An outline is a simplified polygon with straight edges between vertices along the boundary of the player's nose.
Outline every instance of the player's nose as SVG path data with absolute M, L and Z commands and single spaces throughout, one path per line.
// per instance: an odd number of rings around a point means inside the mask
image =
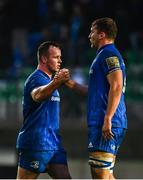
M 62 62 L 62 59 L 60 58 L 59 57 L 58 61 L 61 65 Z

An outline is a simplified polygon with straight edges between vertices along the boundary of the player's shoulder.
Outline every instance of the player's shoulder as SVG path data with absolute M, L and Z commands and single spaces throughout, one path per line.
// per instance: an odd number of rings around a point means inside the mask
M 37 70 L 34 71 L 26 78 L 25 83 L 26 85 L 28 83 L 33 79 L 39 76 L 37 72 Z
M 38 82 L 40 78 L 40 75 L 36 69 L 35 71 L 34 71 L 29 75 L 25 81 L 24 86 L 24 88 L 28 89 L 26 88 L 30 89 L 28 88 L 32 85 L 30 84 L 35 84 L 37 80 Z
M 104 62 L 105 60 L 109 58 L 116 57 L 117 56 L 116 53 L 115 54 L 112 50 L 108 49 L 103 49 L 99 55 L 98 57 L 100 60 L 100 62 Z
M 37 69 L 29 75 L 25 82 L 25 84 L 26 84 L 32 81 L 41 81 L 45 80 L 46 81 L 50 79 L 45 73 Z
M 117 55 L 117 51 L 114 49 L 104 48 L 102 52 L 103 55 L 106 56 L 110 56 Z
M 102 61 L 106 61 L 106 62 L 108 66 L 109 67 L 113 67 L 113 66 L 117 68 L 122 67 L 124 67 L 125 66 L 124 61 L 124 60 L 118 49 L 114 48 L 109 49 L 111 48 L 105 48 L 104 51 L 102 58 Z
M 100 53 L 100 57 L 103 61 L 108 58 L 115 58 L 120 59 L 121 57 L 120 53 L 119 52 L 115 47 L 111 48 L 107 46 L 108 47 L 103 48 L 102 52 Z

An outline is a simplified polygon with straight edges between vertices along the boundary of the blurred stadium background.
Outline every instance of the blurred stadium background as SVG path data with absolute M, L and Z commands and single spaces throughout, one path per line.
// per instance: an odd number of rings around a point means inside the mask
M 88 82 L 88 69 L 95 55 L 95 51 L 90 48 L 88 37 L 91 22 L 96 18 L 107 16 L 115 19 L 119 29 L 116 45 L 123 55 L 127 68 L 127 80 L 126 99 L 129 130 L 117 156 L 117 162 L 115 167 L 115 171 L 118 178 L 143 178 L 143 114 L 143 25 L 141 18 L 143 14 L 143 0 L 128 0 L 124 1 L 106 0 L 11 0 L 0 0 L 0 178 L 15 178 L 16 174 L 17 158 L 17 153 L 15 148 L 15 144 L 18 131 L 22 123 L 22 108 L 21 104 L 23 84 L 29 73 L 33 71 L 37 64 L 36 55 L 36 49 L 39 44 L 46 40 L 54 40 L 60 42 L 63 46 L 63 67 L 69 68 L 72 73 L 72 78 L 83 84 Z M 69 165 L 73 178 L 91 178 L 89 168 L 87 164 L 87 138 L 86 115 L 86 97 L 81 97 L 62 86 L 60 90 L 62 99 L 61 106 L 61 131 L 64 145 L 67 150 L 69 159 Z M 49 176 L 41 175 L 41 179 Z

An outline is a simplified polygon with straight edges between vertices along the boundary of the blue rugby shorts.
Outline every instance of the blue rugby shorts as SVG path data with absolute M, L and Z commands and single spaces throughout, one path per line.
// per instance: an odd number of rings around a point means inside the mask
M 20 149 L 18 153 L 18 165 L 23 168 L 29 170 L 33 172 L 39 173 L 43 173 L 46 172 L 46 168 L 48 164 L 62 164 L 67 165 L 67 156 L 65 151 L 64 150 L 60 150 L 54 151 L 56 150 L 42 151 L 38 151 L 30 150 Z
M 126 130 L 127 129 L 115 127 L 112 128 L 112 132 L 114 135 L 113 139 L 107 140 L 104 139 L 102 135 L 102 130 L 101 128 L 93 127 L 89 127 L 88 134 L 88 150 L 89 152 L 102 151 L 114 154 L 115 155 L 116 155 L 119 148 L 125 136 Z

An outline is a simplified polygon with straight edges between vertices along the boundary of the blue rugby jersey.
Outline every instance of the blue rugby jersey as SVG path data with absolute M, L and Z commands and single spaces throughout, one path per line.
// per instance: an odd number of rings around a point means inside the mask
M 39 103 L 33 101 L 32 96 L 31 98 L 31 93 L 34 88 L 44 85 L 47 85 L 52 80 L 48 77 L 49 76 L 40 70 L 35 70 L 27 79 L 24 86 L 23 105 L 23 112 L 24 120 L 23 125 L 19 133 L 17 140 L 17 148 L 29 149 L 38 150 L 58 150 L 60 147 L 59 125 L 59 107 L 60 99 L 59 95 L 58 90 L 55 90 L 50 97 L 46 100 Z
M 127 124 L 126 109 L 124 99 L 125 88 L 126 84 L 126 80 L 125 65 L 122 57 L 118 50 L 116 48 L 114 44 L 109 44 L 102 47 L 98 50 L 95 58 L 92 64 L 91 65 L 89 72 L 89 76 L 88 103 L 88 114 L 87 116 L 88 126 L 102 127 L 104 120 L 105 115 L 106 113 L 107 105 L 108 101 L 109 85 L 107 78 L 107 75 L 112 72 L 118 70 L 116 69 L 121 69 L 123 77 L 123 89 L 120 101 L 115 113 L 112 119 L 112 127 L 118 127 L 127 128 Z

